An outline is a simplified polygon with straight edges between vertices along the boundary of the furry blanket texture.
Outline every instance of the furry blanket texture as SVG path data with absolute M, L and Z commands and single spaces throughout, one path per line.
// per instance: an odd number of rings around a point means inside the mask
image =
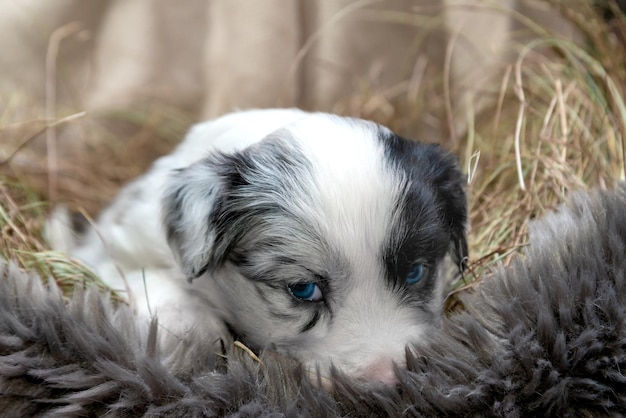
M 310 384 L 298 366 L 269 352 L 261 354 L 261 363 L 226 339 L 215 342 L 189 337 L 183 341 L 161 337 L 165 332 L 155 322 L 140 325 L 125 306 L 113 307 L 106 296 L 93 289 L 78 289 L 68 301 L 53 283 L 46 283 L 8 263 L 0 265 L 0 415 L 5 416 L 59 415 L 160 416 L 538 416 L 623 416 L 626 412 L 626 185 L 614 190 L 575 195 L 567 205 L 531 225 L 529 246 L 508 266 L 495 268 L 463 301 L 466 309 L 447 318 L 442 333 L 432 336 L 415 356 L 408 353 L 408 370 L 398 370 L 402 382 L 398 388 L 368 386 L 337 375 L 332 394 Z

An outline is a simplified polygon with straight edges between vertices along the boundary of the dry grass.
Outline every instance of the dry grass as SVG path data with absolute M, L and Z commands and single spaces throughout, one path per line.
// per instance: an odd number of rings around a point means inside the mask
M 42 231 L 48 211 L 48 204 L 43 202 L 37 195 L 31 192 L 22 184 L 12 183 L 5 178 L 0 178 L 0 195 L 1 199 L 0 210 L 0 254 L 2 258 L 14 260 L 26 269 L 36 271 L 43 277 L 53 277 L 65 294 L 70 295 L 76 285 L 95 284 L 105 290 L 109 290 L 103 282 L 89 269 L 77 260 L 70 259 L 66 255 L 50 250 L 42 238 Z M 117 301 L 123 300 L 117 293 L 111 292 L 113 299 Z
M 473 278 L 477 278 L 495 260 L 514 252 L 526 242 L 527 222 L 563 202 L 572 191 L 597 187 L 611 187 L 616 181 L 625 179 L 626 111 L 623 94 L 626 83 L 626 55 L 613 53 L 624 50 L 623 36 L 626 20 L 621 13 L 610 23 L 620 30 L 613 34 L 587 1 L 569 5 L 577 9 L 562 9 L 586 36 L 588 44 L 583 47 L 553 36 L 539 27 L 529 26 L 539 37 L 521 46 L 516 63 L 505 69 L 495 108 L 476 120 L 464 143 L 467 166 L 472 166 L 469 156 L 481 153 L 476 170 L 471 172 L 471 217 L 472 221 L 471 248 L 475 249 L 471 271 Z
M 53 277 L 65 292 L 70 293 L 74 285 L 92 282 L 102 287 L 106 287 L 96 275 L 80 262 L 50 249 L 43 238 L 45 220 L 56 201 L 67 203 L 71 209 L 96 216 L 100 208 L 114 197 L 121 184 L 138 175 L 158 156 L 168 152 L 182 136 L 191 122 L 189 117 L 180 111 L 162 106 L 89 117 L 67 111 L 68 117 L 53 120 L 37 119 L 23 110 L 24 102 L 20 100 L 9 101 L 4 114 L 0 114 L 0 257 L 14 260 L 26 269 L 37 271 L 43 277 Z M 71 142 L 71 146 L 58 147 L 66 151 L 57 156 L 55 173 L 58 181 L 53 189 L 46 151 L 46 130 L 51 127 L 58 130 L 58 143 Z M 6 122 L 15 120 L 17 114 L 26 122 Z M 113 296 L 117 301 L 122 299 L 113 292 Z
M 572 191 L 598 186 L 609 187 L 624 177 L 626 114 L 623 93 L 626 81 L 626 17 L 615 9 L 614 18 L 606 23 L 590 1 L 563 2 L 548 0 L 576 25 L 586 39 L 584 47 L 559 38 L 522 16 L 512 14 L 525 29 L 524 42 L 519 44 L 516 63 L 502 69 L 500 79 L 494 81 L 481 95 L 492 98 L 493 104 L 478 115 L 468 114 L 466 135 L 451 143 L 468 173 L 472 230 L 470 236 L 471 258 L 467 277 L 453 286 L 457 291 L 477 281 L 497 261 L 506 261 L 526 243 L 527 223 L 563 202 Z M 151 105 L 138 110 L 68 122 L 58 128 L 59 144 L 67 137 L 78 137 L 83 145 L 72 154 L 58 155 L 58 198 L 95 214 L 98 208 L 112 197 L 121 183 L 143 171 L 152 159 L 169 150 L 181 136 L 191 120 L 183 111 Z M 51 121 L 28 121 L 35 116 L 22 113 L 23 107 L 8 100 L 5 114 L 0 114 L 0 139 L 5 142 L 0 151 L 1 196 L 0 204 L 1 256 L 18 260 L 25 268 L 33 268 L 62 282 L 97 280 L 94 276 L 78 264 L 48 251 L 39 234 L 48 208 L 50 174 L 46 169 L 46 155 L 42 132 Z M 443 78 L 438 85 L 419 85 L 425 64 L 418 62 L 415 67 L 415 78 L 394 89 L 381 91 L 366 85 L 359 94 L 337 105 L 339 111 L 373 118 L 405 132 L 426 106 L 445 123 L 447 105 Z M 23 142 L 29 142 L 13 155 L 6 145 L 16 151 Z

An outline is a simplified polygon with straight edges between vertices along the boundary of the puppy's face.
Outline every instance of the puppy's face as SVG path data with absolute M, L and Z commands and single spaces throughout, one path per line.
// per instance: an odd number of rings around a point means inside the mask
M 421 340 L 428 329 L 440 323 L 444 279 L 441 266 L 448 254 L 460 266 L 465 256 L 466 203 L 462 177 L 453 158 L 437 146 L 408 141 L 371 122 L 314 114 L 278 131 L 246 149 L 232 154 L 215 154 L 174 174 L 168 187 L 164 204 L 165 224 L 170 245 L 188 277 L 211 281 L 215 298 L 229 326 L 247 345 L 292 354 L 311 369 L 327 374 L 332 365 L 356 377 L 387 382 L 395 381 L 394 364 L 404 365 L 406 346 Z

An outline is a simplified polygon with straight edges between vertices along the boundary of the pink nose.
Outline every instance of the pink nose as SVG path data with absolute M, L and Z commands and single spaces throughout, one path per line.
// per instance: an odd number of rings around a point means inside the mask
M 378 382 L 391 386 L 398 385 L 399 381 L 394 369 L 394 364 L 392 360 L 386 359 L 381 359 L 381 360 L 371 364 L 361 369 L 359 373 L 356 374 L 356 377 L 363 380 Z

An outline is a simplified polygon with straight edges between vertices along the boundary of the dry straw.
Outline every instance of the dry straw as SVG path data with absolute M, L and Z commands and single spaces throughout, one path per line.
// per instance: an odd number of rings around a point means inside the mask
M 471 246 L 474 250 L 473 274 L 478 277 L 494 260 L 517 250 L 526 240 L 527 222 L 563 202 L 570 192 L 595 186 L 606 187 L 624 179 L 626 118 L 623 90 L 626 83 L 626 59 L 624 39 L 626 20 L 623 14 L 618 14 L 607 23 L 590 2 L 568 2 L 568 7 L 553 1 L 584 35 L 584 46 L 552 35 L 549 31 L 518 15 L 514 16 L 537 36 L 521 46 L 516 62 L 505 70 L 495 109 L 476 122 L 471 151 L 480 150 L 482 160 L 471 185 L 472 204 L 471 213 L 472 223 Z

